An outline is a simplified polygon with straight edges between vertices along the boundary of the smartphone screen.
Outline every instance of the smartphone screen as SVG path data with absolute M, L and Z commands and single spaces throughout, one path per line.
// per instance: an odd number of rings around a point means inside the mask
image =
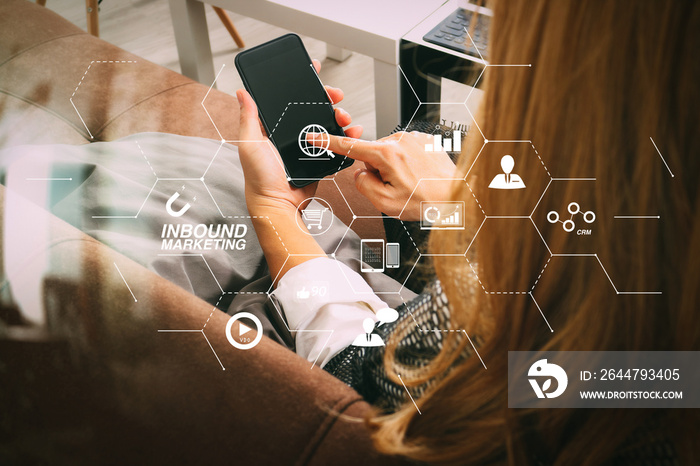
M 400 265 L 400 243 L 386 243 L 386 268 L 398 268 Z
M 294 34 L 288 34 L 238 54 L 235 61 L 237 68 L 246 88 L 256 102 L 262 122 L 270 139 L 279 151 L 292 186 L 304 186 L 351 165 L 353 160 L 335 154 L 322 147 L 309 144 L 306 134 L 311 133 L 344 136 L 343 130 L 336 122 L 333 108 L 300 38 Z M 327 138 L 320 137 L 326 143 Z

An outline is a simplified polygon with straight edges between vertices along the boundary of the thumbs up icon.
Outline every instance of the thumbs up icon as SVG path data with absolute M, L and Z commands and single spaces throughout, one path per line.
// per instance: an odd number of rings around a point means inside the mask
M 307 287 L 303 287 L 302 289 L 297 291 L 296 295 L 297 299 L 301 299 L 304 300 L 309 298 L 310 294 L 310 292 L 305 288 Z

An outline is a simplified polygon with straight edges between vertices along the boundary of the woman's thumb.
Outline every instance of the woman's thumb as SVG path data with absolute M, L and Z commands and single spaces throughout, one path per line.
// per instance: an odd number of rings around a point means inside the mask
M 263 140 L 263 137 L 258 119 L 257 107 L 250 95 L 244 89 L 240 89 L 235 93 L 239 102 L 240 108 L 239 139 L 243 141 L 248 141 Z
M 357 190 L 374 204 L 379 203 L 382 199 L 382 191 L 385 187 L 383 182 L 378 175 L 366 169 L 359 169 L 355 171 L 355 182 Z

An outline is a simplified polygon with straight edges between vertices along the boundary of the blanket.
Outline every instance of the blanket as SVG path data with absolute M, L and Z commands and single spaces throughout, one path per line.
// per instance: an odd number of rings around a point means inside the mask
M 286 329 L 283 314 L 271 304 L 266 293 L 271 290 L 272 281 L 245 205 L 243 173 L 236 146 L 212 140 L 159 133 L 141 133 L 111 142 L 101 142 L 83 145 L 34 145 L 14 147 L 0 151 L 0 182 L 84 232 L 225 312 L 232 314 L 245 310 L 260 316 L 268 336 L 292 348 L 293 340 Z M 324 250 L 355 270 L 360 271 L 360 238 L 337 218 L 332 216 L 328 230 L 316 237 Z M 369 284 L 392 308 L 416 296 L 383 273 L 364 274 Z

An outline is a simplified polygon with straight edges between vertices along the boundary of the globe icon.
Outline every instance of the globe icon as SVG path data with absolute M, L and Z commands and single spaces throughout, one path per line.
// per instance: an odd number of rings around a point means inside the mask
M 298 139 L 299 147 L 304 154 L 310 157 L 318 157 L 324 154 L 328 149 L 330 142 L 330 137 L 327 131 L 323 126 L 316 124 L 310 124 L 303 128 L 299 134 Z M 310 142 L 310 138 L 316 138 L 316 141 L 320 142 L 320 145 L 315 145 Z M 329 150 L 329 154 L 333 155 Z

